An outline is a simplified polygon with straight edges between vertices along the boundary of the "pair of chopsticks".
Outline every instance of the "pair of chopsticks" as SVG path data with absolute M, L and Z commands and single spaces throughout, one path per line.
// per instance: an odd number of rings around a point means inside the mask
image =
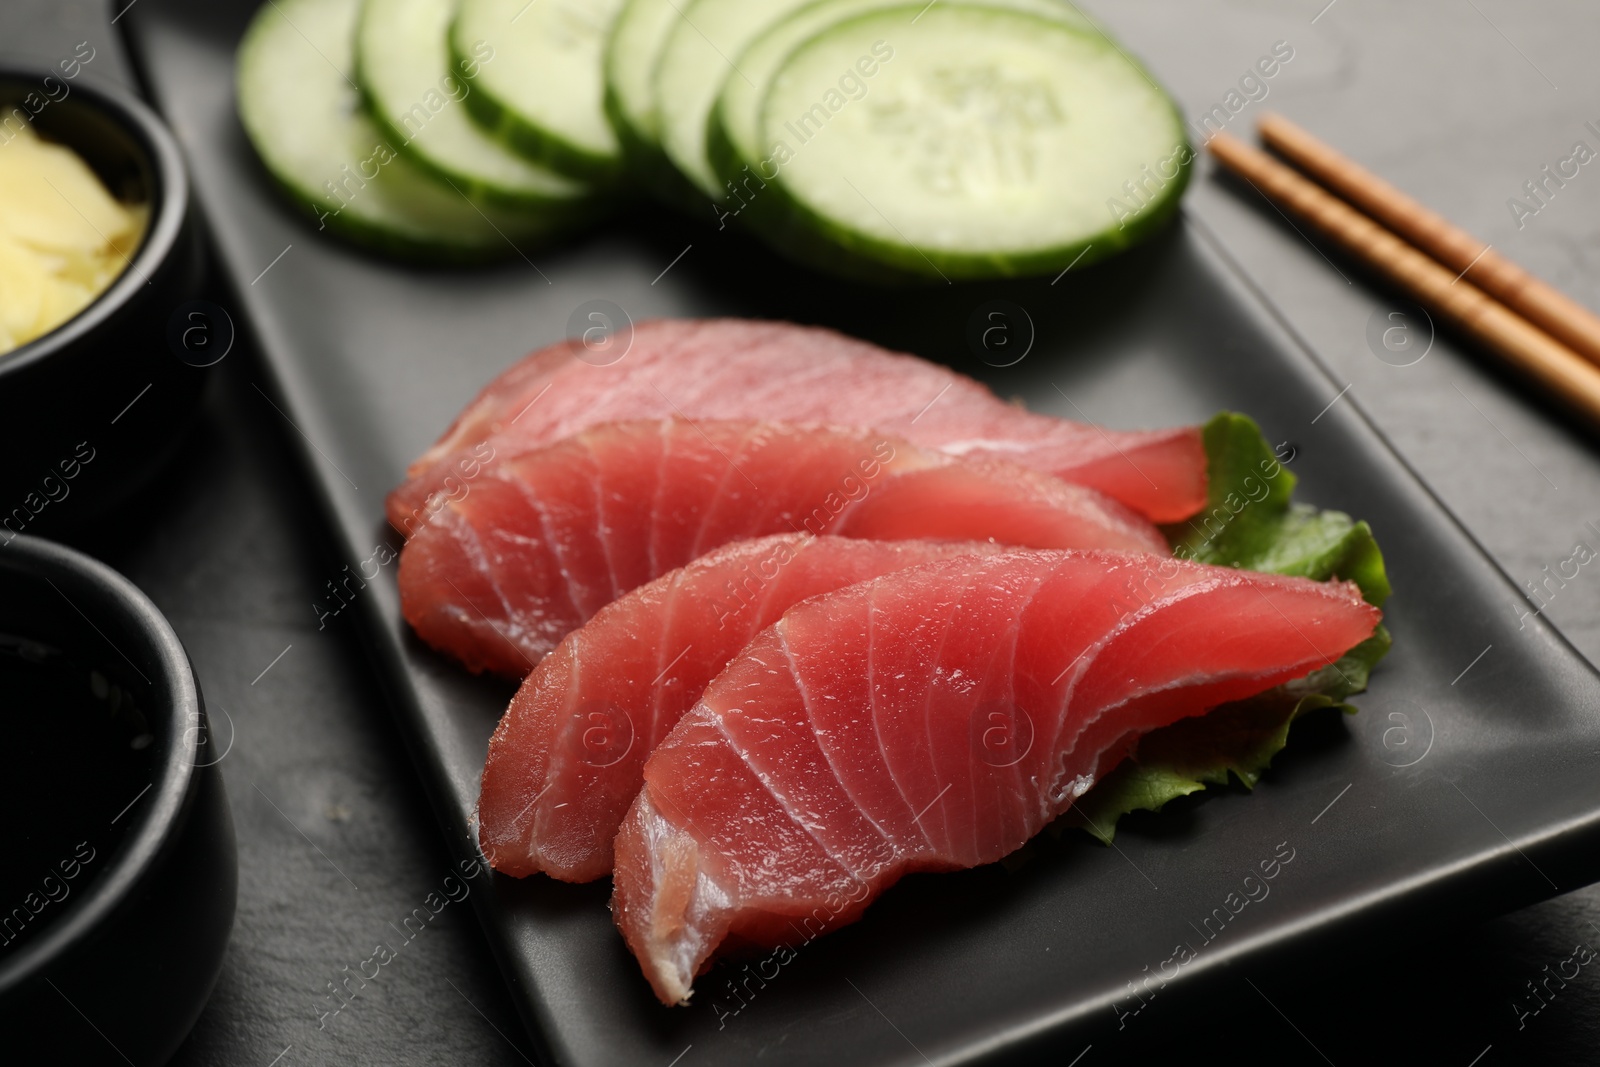
M 1263 142 L 1316 181 L 1225 132 L 1217 132 L 1207 145 L 1220 164 L 1243 178 L 1286 213 L 1304 221 L 1323 238 L 1439 318 L 1545 388 L 1594 425 L 1600 426 L 1600 317 L 1509 260 L 1490 247 L 1281 116 L 1267 114 L 1257 123 Z

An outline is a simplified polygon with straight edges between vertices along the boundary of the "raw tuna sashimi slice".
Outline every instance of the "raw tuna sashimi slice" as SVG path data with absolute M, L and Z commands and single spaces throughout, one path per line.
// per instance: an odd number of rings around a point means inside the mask
M 615 841 L 613 916 L 662 1002 L 679 1003 L 725 938 L 769 946 L 790 945 L 854 920 L 880 892 L 908 872 L 961 869 L 997 860 L 1021 846 L 1123 758 L 1140 734 L 1325 667 L 1372 633 L 1381 615 L 1351 583 L 1322 583 L 1124 553 L 1010 551 L 995 556 L 932 562 L 818 597 L 791 608 L 730 663 L 649 757 L 643 786 Z
M 1114 431 L 1034 413 L 1002 401 L 979 383 L 936 364 L 818 328 L 762 320 L 654 320 L 635 326 L 626 354 L 592 350 L 576 337 L 539 350 L 501 374 L 462 412 L 446 433 L 409 468 L 407 481 L 389 496 L 389 521 L 408 537 L 448 498 L 464 492 L 488 464 L 570 436 L 600 422 L 679 416 L 697 419 L 749 419 L 868 427 L 954 454 L 1005 459 L 1098 489 L 1156 522 L 1175 522 L 1193 515 L 1206 501 L 1206 458 L 1197 427 L 1145 432 Z
M 611 873 L 613 838 L 642 781 L 643 764 L 654 747 L 699 698 L 707 683 L 760 631 L 801 600 L 931 560 L 999 551 L 998 546 L 975 542 L 876 541 L 790 533 L 727 545 L 622 596 L 564 639 L 524 681 L 491 739 L 479 804 L 479 841 L 493 868 L 518 877 L 541 871 L 567 881 L 591 881 Z
M 694 422 L 670 420 L 607 424 L 493 467 L 472 483 L 470 492 L 436 513 L 403 547 L 398 570 L 403 615 L 424 640 L 470 667 L 522 677 L 566 635 L 620 595 L 731 541 L 786 532 L 888 540 L 922 539 L 983 540 L 1045 548 L 1092 547 L 1168 552 L 1156 528 L 1112 499 L 1033 470 L 1000 462 L 961 459 L 862 431 L 753 422 Z

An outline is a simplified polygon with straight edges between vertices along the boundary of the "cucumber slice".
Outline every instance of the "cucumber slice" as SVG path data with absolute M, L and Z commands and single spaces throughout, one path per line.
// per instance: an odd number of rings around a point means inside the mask
M 851 17 L 887 8 L 904 7 L 908 0 L 815 0 L 766 27 L 734 60 L 739 73 L 725 76 L 716 105 L 708 121 L 707 158 L 721 182 L 739 185 L 748 180 L 751 167 L 771 157 L 761 140 L 761 107 L 765 89 L 791 51 L 821 31 Z M 963 0 L 969 4 L 1003 6 L 1060 19 L 1087 28 L 1087 21 L 1063 0 Z
M 614 22 L 604 51 L 605 109 L 617 132 L 632 165 L 638 156 L 647 160 L 660 157 L 659 126 L 652 93 L 653 77 L 657 61 L 674 25 L 680 16 L 676 4 L 683 0 L 628 0 Z
M 621 167 L 621 147 L 602 106 L 602 48 L 623 0 L 464 0 L 450 32 L 452 62 L 478 65 L 466 107 L 485 129 L 519 153 L 567 174 L 602 182 L 615 180 Z
M 480 68 L 477 61 L 459 68 L 451 64 L 447 34 L 460 0 L 365 0 L 356 33 L 356 78 L 373 117 L 394 147 L 422 168 L 447 178 L 471 197 L 512 207 L 576 206 L 589 192 L 587 186 L 528 161 L 487 136 L 470 121 L 463 102 L 473 89 L 466 77 Z
M 546 215 L 475 206 L 463 194 L 435 180 L 397 154 L 362 110 L 359 92 L 350 78 L 360 0 L 275 0 L 259 9 L 240 45 L 236 73 L 239 112 L 243 126 L 273 178 L 324 227 L 388 251 L 429 258 L 482 259 L 512 254 L 520 243 L 548 235 L 555 227 Z
M 786 18 L 810 0 L 693 0 L 684 8 L 683 16 L 672 29 L 655 69 L 653 88 L 661 146 L 668 158 L 699 190 L 716 202 L 725 198 L 724 189 L 706 154 L 707 123 L 725 78 L 744 82 L 749 75 L 736 59 L 765 28 Z
M 767 196 L 761 175 L 775 176 L 771 154 L 761 146 L 760 111 L 764 88 L 793 49 L 817 33 L 848 18 L 887 8 L 903 8 L 908 0 L 817 0 L 767 29 L 736 59 L 743 77 L 728 75 L 708 124 L 707 157 L 729 193 L 718 217 L 722 226 L 730 216 L 757 231 L 790 258 L 832 273 L 877 283 L 909 284 L 922 281 L 924 274 L 906 273 L 851 253 L 806 224 L 803 217 L 776 186 Z M 1064 0 L 963 0 L 969 4 L 1015 8 L 1087 28 L 1092 25 Z
M 859 16 L 824 30 L 794 50 L 771 78 L 761 109 L 761 144 L 771 145 L 778 174 L 768 185 L 781 191 L 804 222 L 847 252 L 901 270 L 946 280 L 1037 273 L 1102 258 L 1140 239 L 1174 213 L 1193 159 L 1178 112 L 1168 96 L 1108 38 L 1061 22 L 1019 11 L 946 2 L 935 6 L 912 5 Z

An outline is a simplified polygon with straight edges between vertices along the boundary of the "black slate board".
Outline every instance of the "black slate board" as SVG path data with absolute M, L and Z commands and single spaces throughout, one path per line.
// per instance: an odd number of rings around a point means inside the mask
M 1600 876 L 1600 783 L 1589 773 L 1600 739 L 1586 712 L 1600 695 L 1595 674 L 1542 623 L 1518 629 L 1514 590 L 1389 450 L 1339 390 L 1254 296 L 1192 216 L 1160 242 L 1116 262 L 1061 279 L 895 293 L 838 284 L 789 267 L 732 232 L 643 212 L 592 238 L 500 268 L 446 273 L 401 268 L 322 240 L 276 197 L 233 119 L 232 52 L 251 5 L 145 0 L 125 20 L 145 80 L 185 147 L 246 327 L 255 331 L 278 381 L 263 384 L 296 427 L 335 537 L 352 568 L 385 539 L 381 496 L 483 382 L 526 350 L 562 337 L 578 305 L 604 297 L 639 319 L 662 315 L 744 314 L 818 322 L 949 363 L 1042 410 L 1125 426 L 1197 421 L 1223 406 L 1254 414 L 1274 441 L 1293 442 L 1304 498 L 1370 519 L 1385 548 L 1396 589 L 1388 620 L 1398 642 L 1354 719 L 1308 724 L 1255 796 L 1227 792 L 1128 822 L 1113 851 L 1074 836 L 1035 848 L 1026 864 L 909 880 L 886 896 L 860 925 L 809 945 L 734 1016 L 721 972 L 705 977 L 697 1006 L 672 1012 L 655 1004 L 608 921 L 604 889 L 497 878 L 478 906 L 543 1058 L 555 1064 L 724 1063 L 956 1063 L 1046 1051 L 1066 1063 L 1089 1042 L 1114 1042 L 1119 1017 L 1140 1003 L 1128 994 L 1185 942 L 1199 954 L 1170 988 L 1204 996 L 1233 963 L 1271 990 L 1270 970 L 1426 934 L 1463 917 L 1507 909 Z M 420 648 L 400 623 L 391 572 L 354 602 L 452 849 L 474 856 L 469 821 L 486 740 L 509 690 L 467 677 Z M 1038 333 L 1023 362 L 997 371 L 976 359 L 965 341 L 971 314 L 994 298 L 1026 308 Z M 1198 928 L 1250 871 L 1283 847 L 1295 850 L 1266 900 L 1245 907 L 1209 945 Z

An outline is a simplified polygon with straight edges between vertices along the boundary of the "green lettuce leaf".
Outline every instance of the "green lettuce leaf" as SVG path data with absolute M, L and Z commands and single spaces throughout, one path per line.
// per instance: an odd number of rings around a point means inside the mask
M 1353 580 L 1369 602 L 1380 608 L 1390 592 L 1382 556 L 1368 525 L 1340 512 L 1324 511 L 1291 501 L 1296 481 L 1249 417 L 1222 412 L 1204 427 L 1209 483 L 1207 507 L 1193 520 L 1165 530 L 1177 556 L 1201 562 L 1322 580 Z M 1366 689 L 1370 671 L 1390 648 L 1390 636 L 1381 625 L 1372 637 L 1349 651 L 1340 661 L 1309 676 L 1144 735 L 1132 755 L 1084 795 L 1062 819 L 1110 844 L 1119 818 L 1134 810 L 1158 810 L 1172 799 L 1233 781 L 1251 789 L 1287 742 L 1293 720 L 1308 712 L 1332 707 L 1354 714 L 1346 699 Z

